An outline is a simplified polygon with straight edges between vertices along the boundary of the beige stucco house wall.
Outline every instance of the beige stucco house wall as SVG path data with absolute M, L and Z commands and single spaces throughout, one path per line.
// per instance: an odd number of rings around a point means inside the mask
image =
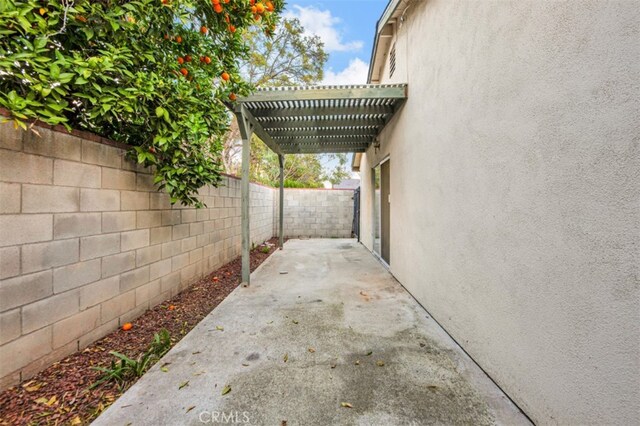
M 521 408 L 538 424 L 633 424 L 640 418 L 640 62 L 640 7 L 633 1 L 427 1 L 402 1 L 391 43 L 396 45 L 396 71 L 389 77 L 387 49 L 372 71 L 374 83 L 408 83 L 408 100 L 380 137 L 380 148 L 371 147 L 360 159 L 362 186 L 361 243 L 372 249 L 373 190 L 371 168 L 387 157 L 391 158 L 391 272 Z

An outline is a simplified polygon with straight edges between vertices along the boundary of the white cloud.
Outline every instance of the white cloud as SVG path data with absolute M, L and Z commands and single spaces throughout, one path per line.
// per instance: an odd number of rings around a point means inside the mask
M 364 84 L 367 82 L 368 71 L 369 67 L 367 63 L 358 58 L 355 58 L 350 61 L 348 66 L 341 71 L 335 72 L 331 69 L 325 71 L 324 79 L 321 84 L 326 85 L 341 85 Z
M 298 18 L 305 31 L 305 35 L 317 35 L 324 42 L 325 52 L 332 52 L 359 51 L 363 46 L 363 42 L 358 40 L 346 42 L 342 40 L 342 35 L 336 26 L 341 22 L 340 18 L 333 16 L 329 10 L 321 10 L 312 6 L 304 7 L 297 5 L 293 5 L 293 9 L 288 10 L 284 15 L 285 18 Z

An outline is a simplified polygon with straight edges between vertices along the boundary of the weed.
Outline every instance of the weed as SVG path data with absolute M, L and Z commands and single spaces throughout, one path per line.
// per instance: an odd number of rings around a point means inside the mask
M 268 246 L 263 246 L 260 250 L 262 253 L 267 254 L 270 252 L 270 247 Z
M 109 352 L 118 360 L 112 360 L 110 367 L 93 367 L 93 369 L 104 373 L 95 383 L 91 385 L 90 390 L 106 382 L 113 381 L 117 382 L 120 386 L 129 380 L 140 377 L 156 362 L 169 351 L 171 345 L 170 334 L 166 329 L 162 329 L 159 333 L 154 333 L 154 338 L 146 351 L 141 354 L 135 359 L 130 358 L 124 354 L 114 351 Z

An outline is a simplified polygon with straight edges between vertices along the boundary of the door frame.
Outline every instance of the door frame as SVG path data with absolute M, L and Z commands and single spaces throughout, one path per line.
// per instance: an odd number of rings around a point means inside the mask
M 381 168 L 382 164 L 388 162 L 390 159 L 390 154 L 388 154 L 371 168 L 372 172 L 371 174 L 372 194 L 372 203 L 373 207 L 371 216 L 373 225 L 372 228 L 372 249 L 371 251 L 378 260 L 388 269 L 390 269 L 390 265 L 382 257 L 382 220 L 381 216 L 382 210 L 382 177 Z M 381 190 L 380 209 L 380 253 L 375 252 L 376 221 L 376 216 L 378 213 L 375 200 L 376 194 L 375 182 L 376 174 L 376 169 L 380 167 L 380 192 Z M 389 180 L 391 175 L 389 172 Z

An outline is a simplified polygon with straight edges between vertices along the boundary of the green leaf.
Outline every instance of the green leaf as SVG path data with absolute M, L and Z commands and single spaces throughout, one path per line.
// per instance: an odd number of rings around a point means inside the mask
M 231 386 L 227 385 L 222 389 L 221 395 L 226 395 L 232 391 Z

